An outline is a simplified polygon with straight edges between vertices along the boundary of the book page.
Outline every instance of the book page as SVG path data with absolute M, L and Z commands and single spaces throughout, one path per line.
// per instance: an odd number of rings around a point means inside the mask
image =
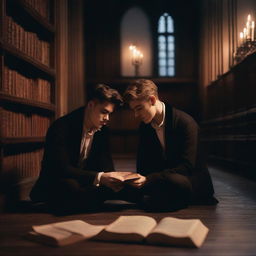
M 120 174 L 119 178 L 116 178 L 119 180 L 124 182 L 138 179 L 141 177 L 137 174 L 139 173 L 130 172 L 126 171 L 127 172 L 117 172 Z
M 92 225 L 81 220 L 72 220 L 74 221 L 70 221 L 55 223 L 53 225 L 54 227 L 59 229 L 82 235 L 83 236 L 88 239 L 94 236 L 95 236 L 105 228 L 105 226 L 103 225 Z
M 151 232 L 152 233 L 160 233 L 165 234 L 169 236 L 178 237 L 186 237 L 190 234 L 190 230 L 194 228 L 192 227 L 196 224 L 198 220 L 194 219 L 181 219 L 170 217 L 166 217 L 162 219 L 158 224 Z
M 191 246 L 197 247 L 199 248 L 203 243 L 208 233 L 209 229 L 198 219 L 182 219 L 167 217 L 162 219 L 159 223 L 150 233 L 147 238 L 148 243 L 161 244 L 168 244 Z
M 136 173 L 131 173 L 124 176 L 124 181 L 127 182 L 139 179 L 141 177 Z
M 198 220 L 195 225 L 191 228 L 189 232 L 189 236 L 191 240 L 194 244 L 195 246 L 199 248 L 203 243 L 209 231 L 209 229 L 199 220 Z
M 105 231 L 113 233 L 125 234 L 132 233 L 138 234 L 144 237 L 146 237 L 149 233 L 156 225 L 157 224 L 155 220 L 151 217 L 145 216 L 120 216 L 118 219 L 111 224 L 106 227 Z
M 71 235 L 72 237 L 72 233 L 69 232 L 64 230 L 61 230 L 52 226 L 51 224 L 47 224 L 47 225 L 36 226 L 32 226 L 32 229 L 36 232 L 40 234 L 48 236 L 53 238 L 59 241 L 70 237 Z

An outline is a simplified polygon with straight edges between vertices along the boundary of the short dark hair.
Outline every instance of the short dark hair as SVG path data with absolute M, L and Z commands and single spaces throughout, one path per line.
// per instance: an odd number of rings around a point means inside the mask
M 154 95 L 157 99 L 158 97 L 158 89 L 156 85 L 153 81 L 146 79 L 139 79 L 134 81 L 127 87 L 127 88 L 124 94 L 124 101 L 129 104 L 130 101 L 135 100 L 146 100 L 152 95 Z
M 113 89 L 107 85 L 103 84 L 97 84 L 93 89 L 91 92 L 91 95 L 89 95 L 89 100 L 93 100 L 95 99 L 101 101 L 99 102 L 104 102 L 106 101 L 114 104 L 118 107 L 122 105 L 123 104 L 123 100 L 121 96 L 117 90 Z

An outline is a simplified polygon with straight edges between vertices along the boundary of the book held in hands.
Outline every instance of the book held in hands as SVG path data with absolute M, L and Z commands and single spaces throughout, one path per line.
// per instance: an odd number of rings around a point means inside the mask
M 81 220 L 76 220 L 61 222 L 38 226 L 33 226 L 33 231 L 29 232 L 27 238 L 54 246 L 61 246 L 71 244 L 82 240 L 89 239 L 102 241 L 152 244 L 170 246 L 178 246 L 195 247 L 199 248 L 203 243 L 208 233 L 209 229 L 198 219 L 182 219 L 170 217 L 164 217 L 158 224 L 154 218 L 146 216 L 121 216 L 109 225 L 92 225 Z

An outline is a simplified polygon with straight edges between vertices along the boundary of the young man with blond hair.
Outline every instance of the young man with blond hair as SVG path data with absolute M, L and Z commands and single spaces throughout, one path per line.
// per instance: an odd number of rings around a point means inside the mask
M 201 156 L 199 138 L 199 127 L 193 118 L 184 112 L 175 108 L 168 104 L 161 101 L 158 96 L 158 89 L 152 80 L 139 79 L 129 85 L 124 94 L 124 100 L 134 112 L 136 118 L 139 118 L 142 122 L 139 129 L 139 143 L 137 157 L 137 171 L 140 175 L 140 179 L 131 182 L 128 184 L 138 190 L 138 194 L 143 195 L 142 202 L 145 208 L 155 210 L 176 210 L 184 208 L 193 203 L 200 204 L 214 204 L 218 201 L 213 197 L 214 191 L 211 178 L 208 171 L 206 164 Z

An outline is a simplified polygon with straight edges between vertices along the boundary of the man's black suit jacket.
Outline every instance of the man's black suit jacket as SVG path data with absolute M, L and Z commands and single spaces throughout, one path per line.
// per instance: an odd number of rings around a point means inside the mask
M 31 191 L 30 196 L 33 201 L 47 201 L 56 188 L 56 184 L 62 179 L 75 179 L 83 186 L 92 185 L 96 176 L 97 172 L 104 171 L 113 171 L 114 169 L 112 160 L 109 149 L 108 129 L 105 127 L 95 133 L 93 139 L 90 152 L 83 166 L 83 168 L 79 167 L 80 147 L 84 121 L 84 115 L 85 107 L 82 107 L 58 119 L 52 124 L 48 130 L 46 138 L 44 156 L 43 156 L 41 173 L 39 178 Z
M 155 129 L 149 124 L 142 123 L 139 130 L 139 135 L 140 135 L 137 159 L 137 171 L 147 177 L 148 183 L 149 184 L 160 177 L 165 178 L 171 173 L 176 173 L 187 176 L 192 185 L 193 194 L 192 198 L 193 202 L 206 203 L 216 202 L 213 196 L 214 191 L 212 181 L 208 171 L 208 169 L 201 152 L 199 134 L 199 128 L 197 124 L 191 116 L 165 103 L 166 108 L 165 119 L 165 130 L 164 134 L 165 144 L 165 152 L 163 149 L 157 136 Z

